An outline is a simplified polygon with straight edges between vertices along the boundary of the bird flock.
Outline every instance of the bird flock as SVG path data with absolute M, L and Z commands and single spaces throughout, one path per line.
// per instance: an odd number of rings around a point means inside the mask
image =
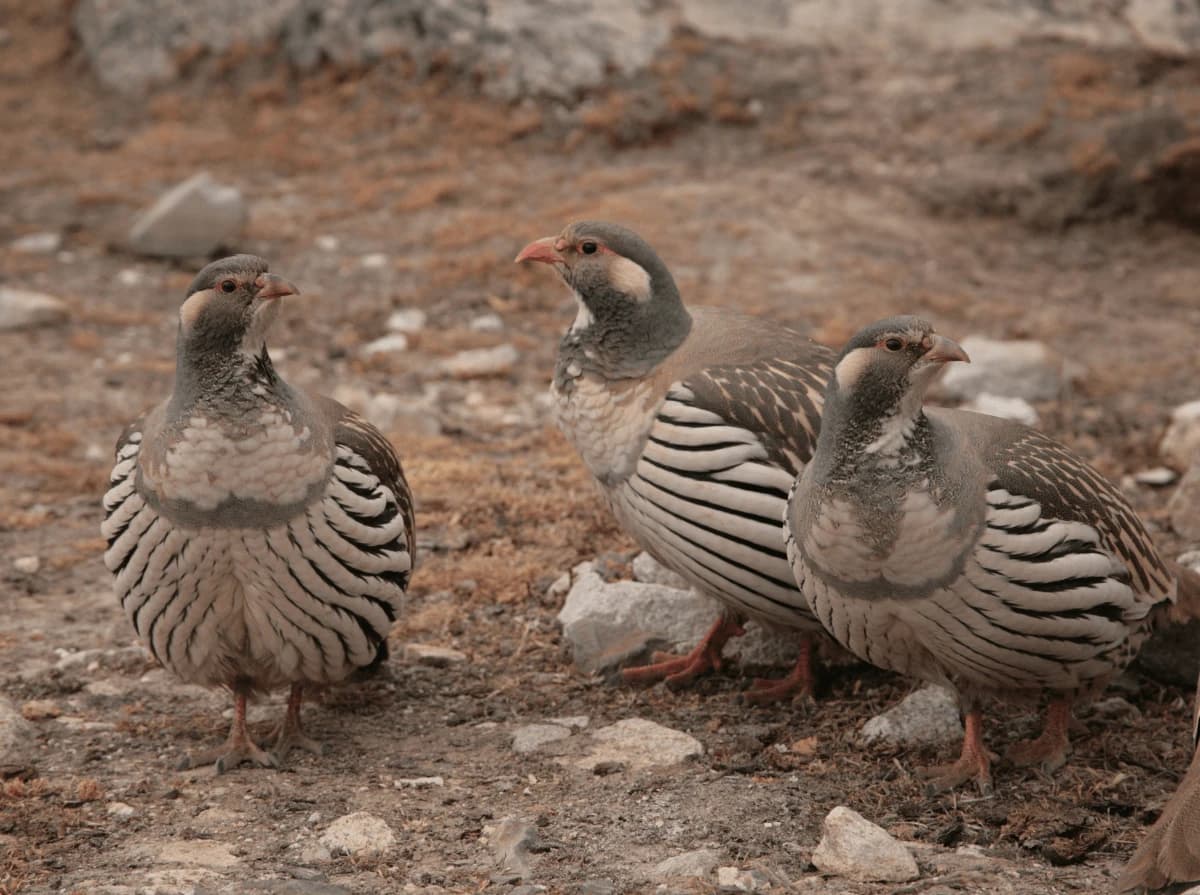
M 724 607 L 705 637 L 687 656 L 656 655 L 651 664 L 622 670 L 629 683 L 682 686 L 721 664 L 722 647 L 750 620 L 792 633 L 800 651 L 795 668 L 781 680 L 755 681 L 746 698 L 758 704 L 812 692 L 816 645 L 957 692 L 966 724 L 961 754 L 950 764 L 921 771 L 932 794 L 969 784 L 991 791 L 993 755 L 984 741 L 984 711 L 1013 700 L 1047 703 L 1043 733 L 1007 749 L 1009 761 L 1053 771 L 1067 760 L 1072 706 L 1093 698 L 1132 661 L 1154 627 L 1200 615 L 1200 575 L 1164 558 L 1122 493 L 1071 450 L 1031 428 L 983 414 L 923 406 L 926 390 L 946 364 L 970 360 L 961 347 L 918 317 L 899 316 L 865 325 L 838 353 L 769 320 L 726 309 L 686 307 L 668 267 L 640 236 L 617 224 L 584 220 L 524 247 L 515 260 L 552 267 L 578 302 L 578 314 L 562 337 L 550 386 L 554 414 L 623 529 L 647 552 Z M 200 270 L 179 309 L 175 386 L 167 398 L 127 426 L 118 441 L 101 523 L 116 594 L 140 641 L 182 681 L 229 689 L 234 701 L 233 723 L 223 744 L 181 758 L 181 769 L 213 764 L 218 774 L 245 763 L 277 768 L 297 747 L 321 755 L 324 746 L 304 733 L 300 711 L 305 691 L 336 683 L 387 660 L 388 632 L 401 609 L 415 559 L 414 499 L 393 446 L 374 426 L 337 402 L 288 385 L 272 366 L 266 338 L 282 301 L 300 291 L 256 256 L 236 254 Z M 1118 880 L 1119 892 L 1200 879 L 1200 756 Z M 257 742 L 246 727 L 247 699 L 287 686 L 287 708 L 269 742 Z

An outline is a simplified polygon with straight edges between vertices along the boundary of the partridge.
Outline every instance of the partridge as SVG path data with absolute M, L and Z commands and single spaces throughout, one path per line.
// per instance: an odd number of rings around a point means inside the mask
M 304 734 L 299 717 L 304 687 L 331 684 L 386 658 L 386 639 L 406 592 L 414 556 L 413 500 L 394 449 L 377 429 L 334 401 L 290 387 L 274 369 L 264 341 L 282 298 L 298 291 L 256 256 L 238 255 L 208 264 L 195 278 L 179 311 L 175 386 L 169 398 L 129 425 L 120 437 L 104 506 L 105 563 L 114 576 L 116 593 L 139 638 L 163 666 L 185 682 L 229 688 L 234 697 L 234 723 L 223 746 L 183 758 L 182 769 L 214 762 L 218 773 L 246 761 L 276 767 L 294 746 L 320 754 L 322 746 Z M 269 753 L 248 736 L 245 713 L 248 695 L 290 685 L 287 710 Z
M 813 452 L 823 387 L 833 353 L 776 323 L 728 310 L 685 307 L 668 267 L 642 238 L 620 225 L 581 221 L 525 247 L 515 260 L 547 263 L 557 271 L 578 303 L 578 315 L 561 340 L 551 390 L 558 424 L 580 455 L 622 527 L 657 560 L 724 605 L 724 611 L 695 650 L 683 657 L 656 656 L 656 664 L 624 670 L 626 681 L 645 683 L 663 679 L 674 688 L 721 664 L 721 650 L 729 638 L 742 633 L 741 620 L 748 618 L 797 630 L 802 652 L 793 672 L 781 682 L 757 681 L 749 699 L 760 703 L 810 689 L 810 636 L 820 631 L 794 581 L 785 552 L 783 518 L 789 486 Z
M 875 323 L 855 335 L 838 358 L 826 392 L 823 419 L 814 457 L 794 487 L 787 513 L 789 557 L 813 612 L 832 636 L 856 656 L 883 668 L 957 689 L 965 712 L 966 731 L 959 761 L 928 773 L 935 791 L 976 779 L 984 790 L 991 789 L 990 757 L 982 742 L 981 701 L 988 696 L 1050 698 L 1044 733 L 1009 750 L 1012 761 L 1053 769 L 1065 761 L 1072 703 L 1097 693 L 1131 661 L 1164 604 L 1175 596 L 1176 578 L 1158 554 L 1145 528 L 1118 490 L 1067 448 L 1023 425 L 977 413 L 922 407 L 923 393 L 946 362 L 968 360 L 961 348 L 918 317 L 899 317 Z
M 1159 817 L 1131 858 L 1118 880 L 1117 891 L 1158 890 L 1171 884 L 1200 881 L 1200 682 L 1198 688 L 1192 722 L 1193 756 L 1186 774 Z M 1181 565 L 1178 569 L 1179 589 L 1176 608 L 1178 620 L 1200 618 L 1200 574 Z

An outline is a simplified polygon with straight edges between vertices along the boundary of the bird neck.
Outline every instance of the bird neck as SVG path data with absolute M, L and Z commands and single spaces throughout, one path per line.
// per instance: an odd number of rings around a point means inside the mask
M 578 375 L 578 371 L 590 372 L 606 379 L 626 379 L 644 377 L 681 345 L 691 331 L 692 319 L 676 293 L 669 296 L 657 296 L 652 302 L 634 302 L 623 296 L 592 293 L 585 299 L 577 295 L 580 310 L 575 322 L 564 335 L 560 343 L 556 381 Z
M 185 344 L 181 344 L 178 352 L 175 385 L 169 406 L 170 414 L 180 417 L 199 407 L 220 414 L 236 414 L 251 407 L 268 405 L 287 406 L 293 404 L 293 391 L 276 373 L 265 345 L 259 346 L 255 354 L 236 347 L 227 352 L 189 351 Z
M 876 402 L 854 393 L 842 394 L 833 383 L 828 393 L 814 460 L 814 473 L 820 481 L 848 483 L 874 478 L 875 472 L 906 479 L 923 476 L 927 472 L 932 454 L 932 428 L 919 400 L 913 404 L 907 400 Z

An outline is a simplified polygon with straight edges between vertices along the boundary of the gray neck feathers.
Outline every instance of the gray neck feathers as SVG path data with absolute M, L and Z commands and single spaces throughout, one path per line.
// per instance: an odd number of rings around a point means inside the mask
M 573 364 L 608 379 L 640 378 L 652 370 L 683 343 L 691 329 L 692 319 L 683 304 L 673 280 L 659 263 L 657 271 L 646 265 L 651 275 L 652 300 L 640 303 L 605 284 L 575 286 L 591 319 L 585 327 L 569 329 L 560 342 L 558 377 L 565 375 L 566 368 Z
M 265 345 L 254 356 L 242 350 L 240 339 L 233 335 L 223 341 L 188 339 L 181 330 L 178 338 L 176 376 L 174 387 L 168 407 L 168 418 L 177 418 L 198 407 L 225 412 L 235 416 L 241 410 L 266 403 L 281 405 L 294 405 L 294 393 L 275 371 Z

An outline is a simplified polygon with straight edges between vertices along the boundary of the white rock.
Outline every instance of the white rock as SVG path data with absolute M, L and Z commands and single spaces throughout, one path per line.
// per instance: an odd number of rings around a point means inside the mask
M 711 874 L 720 862 L 720 854 L 716 850 L 704 848 L 682 853 L 666 859 L 656 864 L 653 870 L 653 875 L 657 878 L 688 877 L 706 878 Z
M 513 345 L 508 343 L 489 348 L 464 350 L 442 361 L 440 366 L 443 373 L 456 378 L 466 379 L 505 375 L 512 371 L 519 357 L 519 353 Z
M 565 716 L 548 719 L 548 723 L 565 727 L 574 730 L 582 730 L 588 727 L 590 720 L 589 716 L 583 715 Z
M 314 245 L 320 250 L 324 252 L 336 252 L 340 246 L 340 241 L 336 236 L 324 234 L 317 236 L 314 240 Z
M 1172 484 L 1179 478 L 1178 473 L 1167 467 L 1156 467 L 1135 472 L 1133 476 L 1134 481 L 1138 484 L 1151 487 L 1162 487 Z
M 972 362 L 949 364 L 937 388 L 940 394 L 963 400 L 971 399 L 986 393 L 994 396 L 1023 398 L 1028 401 L 1056 399 L 1063 389 L 1063 361 L 1040 342 L 1023 340 L 996 340 L 972 335 L 961 342 Z
M 32 291 L 0 286 L 0 331 L 21 329 L 60 324 L 68 319 L 69 314 L 67 305 L 61 300 L 53 296 Z
M 1172 412 L 1170 421 L 1159 446 L 1159 452 L 1164 462 L 1179 472 L 1185 471 L 1196 462 L 1200 462 L 1200 399 L 1177 406 Z
M 29 575 L 36 574 L 40 569 L 40 558 L 35 555 L 19 557 L 13 560 L 13 566 L 16 571 Z
M 469 324 L 469 328 L 473 331 L 480 332 L 501 332 L 504 328 L 504 323 L 501 317 L 494 313 L 486 313 L 478 316 L 472 319 Z
M 1187 471 L 1168 501 L 1167 510 L 1173 530 L 1190 541 L 1200 541 L 1200 461 Z
M 588 755 L 573 762 L 577 767 L 590 770 L 602 763 L 622 763 L 632 770 L 658 766 L 669 766 L 703 754 L 703 745 L 692 736 L 641 718 L 630 718 L 591 732 L 593 741 Z
M 225 869 L 235 867 L 240 863 L 240 859 L 232 853 L 229 845 L 215 840 L 177 840 L 148 846 L 148 850 L 159 863 L 199 867 L 214 869 Z
M 523 878 L 530 875 L 530 851 L 539 844 L 540 836 L 536 827 L 516 816 L 504 817 L 490 833 L 489 838 L 497 858 L 502 865 Z
M 1194 4 L 1180 3 L 1175 0 L 1128 0 L 1123 9 L 1123 15 L 1137 36 L 1149 51 L 1174 56 L 1194 56 L 1200 48 L 1200 11 Z
M 386 327 L 390 332 L 401 333 L 415 333 L 420 331 L 425 327 L 427 320 L 427 313 L 423 310 L 418 308 L 398 309 L 390 314 L 386 322 Z
M 683 577 L 665 567 L 649 554 L 641 551 L 633 560 L 631 565 L 634 579 L 641 582 L 682 589 L 689 589 L 690 585 Z
M 25 235 L 12 241 L 10 246 L 15 252 L 30 254 L 51 254 L 59 250 L 62 240 L 60 234 L 53 232 L 39 232 Z
M 513 730 L 511 736 L 513 750 L 520 754 L 526 754 L 538 751 L 542 747 L 550 743 L 560 741 L 571 736 L 571 730 L 564 725 L 539 723 L 524 725 Z
M 570 591 L 572 579 L 570 572 L 565 572 L 554 580 L 546 590 L 546 595 L 552 598 L 557 598 L 565 595 Z
M 404 778 L 398 778 L 393 781 L 394 785 L 397 789 L 409 788 L 416 789 L 426 789 L 440 787 L 444 786 L 445 782 L 443 776 L 424 776 L 426 777 Z
M 456 649 L 428 644 L 414 643 L 407 643 L 404 648 L 404 657 L 406 661 L 428 666 L 442 668 L 467 662 L 468 658 L 466 654 Z
M 0 766 L 23 768 L 32 766 L 35 758 L 37 732 L 35 727 L 22 716 L 17 706 L 6 698 L 0 695 Z
M 368 356 L 383 353 L 401 353 L 407 350 L 409 345 L 407 336 L 399 332 L 395 332 L 366 343 L 361 350 L 362 354 Z
M 839 806 L 834 808 L 824 820 L 822 838 L 812 855 L 812 863 L 822 872 L 862 882 L 903 882 L 915 879 L 919 876 L 919 869 L 911 853 L 882 828 L 868 821 L 850 808 Z
M 360 257 L 360 264 L 363 268 L 377 270 L 385 268 L 389 264 L 389 259 L 387 255 L 383 253 L 370 253 Z
M 733 866 L 723 866 L 717 868 L 717 884 L 722 891 L 745 892 L 761 892 L 770 890 L 772 886 L 771 881 L 762 873 L 752 870 L 742 870 Z
M 386 822 L 379 818 L 366 812 L 356 812 L 333 820 L 319 840 L 319 844 L 329 849 L 332 854 L 347 854 L 354 857 L 378 857 L 386 853 L 395 845 L 396 837 Z
M 124 268 L 117 272 L 116 278 L 118 283 L 123 286 L 130 287 L 136 286 L 143 282 L 144 278 L 144 274 L 137 268 Z
M 134 251 L 151 256 L 184 258 L 211 254 L 218 247 L 232 242 L 240 233 L 246 218 L 246 205 L 238 188 L 219 184 L 206 172 L 201 172 L 174 187 L 137 218 L 130 231 L 129 244 Z
M 124 820 L 130 818 L 136 813 L 134 807 L 122 802 L 113 802 L 106 805 L 106 813 L 113 818 L 120 820 Z
M 970 401 L 963 405 L 964 409 L 1018 422 L 1028 426 L 1035 427 L 1039 425 L 1040 418 L 1035 408 L 1025 399 L 1018 397 L 1007 397 L 984 392 L 976 396 Z
M 866 744 L 883 743 L 893 745 L 933 745 L 960 741 L 963 735 L 959 706 L 955 695 L 946 688 L 935 685 L 927 685 L 905 697 L 901 702 L 881 714 L 870 719 L 861 728 L 860 737 Z

